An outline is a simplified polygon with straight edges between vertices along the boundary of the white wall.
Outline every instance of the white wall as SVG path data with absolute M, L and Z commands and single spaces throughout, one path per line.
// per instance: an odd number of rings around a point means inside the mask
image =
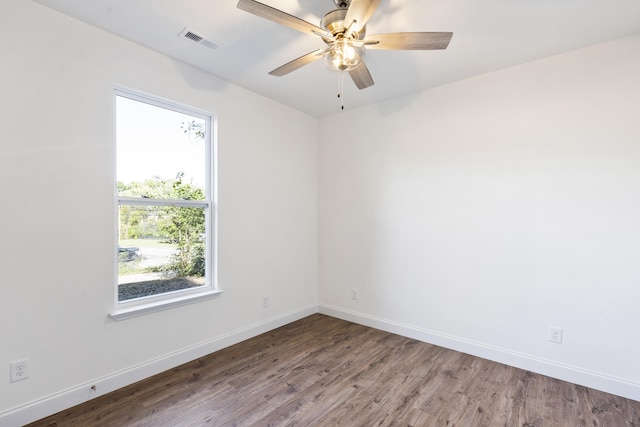
M 315 311 L 317 290 L 325 312 L 580 382 L 640 400 L 639 272 L 636 267 L 640 249 L 640 36 L 634 36 L 372 106 L 317 120 L 26 0 L 0 1 L 0 148 L 0 176 L 2 187 L 0 266 L 0 371 L 8 372 L 0 382 L 0 425 L 13 425 L 33 420 L 160 370 Z M 216 113 L 219 123 L 219 280 L 225 292 L 219 298 L 121 322 L 112 321 L 114 269 L 113 130 L 114 109 L 112 88 L 117 83 Z M 9 385 L 8 362 L 30 357 L 30 379 Z M 565 335 L 561 346 L 547 342 L 548 325 L 563 327 Z M 333 126 L 342 127 L 344 139 L 331 140 Z M 261 295 L 271 295 L 271 308 L 261 309 Z M 350 301 L 350 288 L 358 288 L 359 301 Z
M 317 120 L 144 48 L 84 24 L 29 1 L 3 0 L 0 4 L 0 147 L 0 174 L 2 205 L 0 212 L 0 266 L 0 424 L 14 425 L 48 415 L 42 411 L 60 409 L 171 365 L 314 312 L 317 305 Z M 115 83 L 215 113 L 219 124 L 219 281 L 224 293 L 215 299 L 116 323 L 108 317 L 114 301 L 114 91 Z M 30 358 L 30 379 L 9 384 L 9 362 L 24 358 Z M 270 294 L 270 308 L 262 309 L 262 294 Z M 89 393 L 90 384 L 99 384 L 97 393 Z
M 640 156 L 640 35 L 636 35 L 375 105 L 334 115 L 320 120 L 319 157 L 319 299 L 321 311 L 606 390 L 640 400 Z M 559 345 L 548 342 L 548 326 L 564 328 L 564 342 Z M 358 289 L 358 301 L 351 301 L 350 289 Z

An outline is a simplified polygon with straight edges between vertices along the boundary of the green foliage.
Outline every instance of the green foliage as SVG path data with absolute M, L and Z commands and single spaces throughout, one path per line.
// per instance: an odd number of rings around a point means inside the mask
M 205 276 L 205 214 L 203 209 L 171 206 L 163 207 L 167 221 L 159 225 L 160 229 L 170 238 L 169 242 L 177 245 L 176 253 L 171 257 L 166 269 L 180 276 Z M 183 174 L 179 173 L 172 185 L 173 198 L 188 200 L 201 200 L 205 198 L 203 190 L 188 183 L 182 182 Z
M 144 273 L 148 271 L 148 269 L 142 268 L 140 265 L 140 260 L 136 260 L 128 262 L 123 261 L 127 261 L 123 256 L 119 256 L 118 269 L 118 273 L 120 276 L 130 274 L 135 274 Z
M 205 126 L 204 122 L 192 120 L 188 122 L 182 122 L 181 128 L 185 134 L 189 134 L 189 136 L 193 135 L 197 139 L 204 139 L 205 135 Z
M 120 205 L 120 239 L 157 238 L 164 238 L 168 243 L 175 244 L 177 249 L 163 268 L 163 272 L 167 275 L 188 276 L 197 276 L 201 277 L 205 275 L 205 213 L 202 208 L 169 206 L 140 206 Z M 119 195 L 127 197 L 139 197 L 155 199 L 205 200 L 204 190 L 182 180 L 184 175 L 181 171 L 174 179 L 166 180 L 156 177 L 140 182 L 134 182 L 127 184 L 117 183 Z
M 141 182 L 133 182 L 126 184 L 119 181 L 117 183 L 117 191 L 120 196 L 131 197 L 154 198 L 168 198 L 172 193 L 175 179 L 166 180 L 154 175 L 154 178 L 147 179 Z M 183 173 L 179 173 L 178 176 L 182 177 Z

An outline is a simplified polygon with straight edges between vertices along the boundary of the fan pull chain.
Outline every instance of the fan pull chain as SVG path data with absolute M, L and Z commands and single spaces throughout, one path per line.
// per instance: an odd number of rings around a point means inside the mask
M 341 71 L 339 76 L 338 83 L 338 97 L 341 101 L 341 110 L 344 110 L 344 95 L 343 91 L 344 87 L 344 71 Z

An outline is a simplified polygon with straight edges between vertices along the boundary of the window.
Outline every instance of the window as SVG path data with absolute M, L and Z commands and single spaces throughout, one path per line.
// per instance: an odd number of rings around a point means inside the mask
M 115 319 L 190 301 L 216 293 L 214 240 L 215 220 L 214 154 L 213 119 L 211 114 L 146 95 L 116 88 L 116 196 L 118 205 L 117 232 L 117 309 L 112 315 Z

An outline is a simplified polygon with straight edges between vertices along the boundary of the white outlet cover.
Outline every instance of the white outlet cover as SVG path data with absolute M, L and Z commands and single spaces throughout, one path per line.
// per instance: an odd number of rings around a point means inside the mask
M 562 336 L 563 332 L 561 328 L 554 327 L 550 327 L 549 330 L 549 341 L 554 343 L 561 344 L 562 342 Z
M 28 359 L 22 359 L 24 360 L 15 361 L 10 363 L 10 382 L 15 382 L 23 380 L 29 378 Z

